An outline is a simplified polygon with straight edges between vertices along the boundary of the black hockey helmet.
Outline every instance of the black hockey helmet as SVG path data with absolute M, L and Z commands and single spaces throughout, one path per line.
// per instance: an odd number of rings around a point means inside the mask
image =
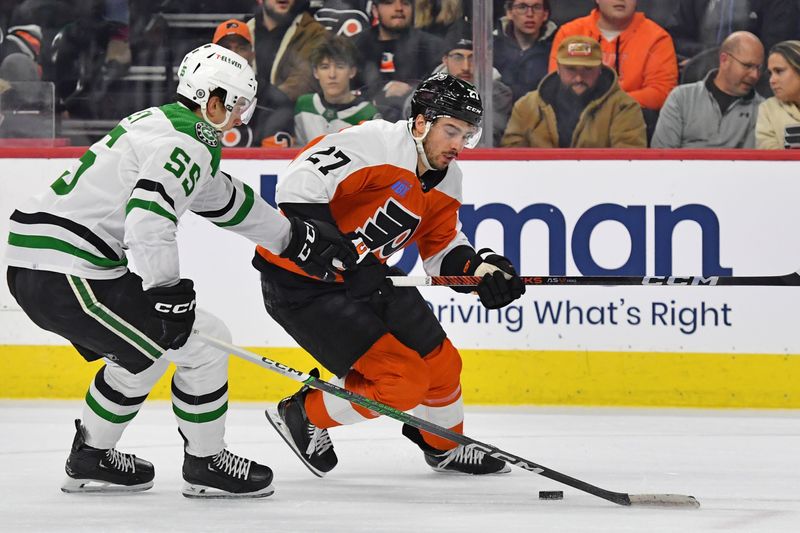
M 475 87 L 469 83 L 446 73 L 437 73 L 422 81 L 412 96 L 411 105 L 411 120 L 421 113 L 430 122 L 440 117 L 447 116 L 462 120 L 477 127 L 481 125 L 483 113 L 483 108 L 481 99 Z

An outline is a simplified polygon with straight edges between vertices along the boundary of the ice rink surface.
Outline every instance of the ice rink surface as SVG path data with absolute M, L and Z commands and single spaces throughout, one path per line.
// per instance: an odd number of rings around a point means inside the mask
M 1 401 L 0 406 L 0 473 L 0 530 L 6 532 L 34 531 L 287 532 L 611 532 L 800 532 L 800 413 L 779 411 L 720 411 L 617 409 L 503 408 L 467 408 L 466 434 L 561 472 L 607 489 L 630 493 L 678 493 L 695 495 L 703 505 L 698 511 L 622 507 L 515 467 L 506 475 L 479 478 L 436 474 L 428 469 L 416 447 L 400 435 L 400 423 L 387 418 L 331 431 L 340 465 L 323 480 L 310 474 L 266 422 L 261 405 L 233 403 L 228 413 L 227 440 L 230 450 L 270 465 L 275 473 L 275 495 L 260 500 L 189 500 L 180 495 L 182 448 L 169 403 L 148 401 L 124 435 L 119 448 L 150 460 L 156 467 L 155 487 L 147 492 L 123 495 L 67 495 L 58 490 L 65 474 L 63 468 L 74 433 L 73 419 L 80 416 L 80 402 Z M 538 490 L 564 490 L 562 501 L 537 500 Z

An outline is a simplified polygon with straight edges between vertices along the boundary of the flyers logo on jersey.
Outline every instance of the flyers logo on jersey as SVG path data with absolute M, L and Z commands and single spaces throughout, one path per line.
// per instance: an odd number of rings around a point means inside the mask
M 383 206 L 359 228 L 354 232 L 370 250 L 377 251 L 384 260 L 400 249 L 408 242 L 419 225 L 421 218 L 397 202 L 393 198 L 389 198 Z

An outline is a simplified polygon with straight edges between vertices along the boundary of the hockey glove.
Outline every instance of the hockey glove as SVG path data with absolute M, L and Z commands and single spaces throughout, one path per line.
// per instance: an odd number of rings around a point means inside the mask
M 353 270 L 349 270 L 342 273 L 348 295 L 355 300 L 364 300 L 379 299 L 386 300 L 392 298 L 394 286 L 387 278 L 389 267 L 377 259 L 373 253 L 367 253 L 362 261 Z
M 336 227 L 329 223 L 316 220 L 304 220 L 298 217 L 290 217 L 292 233 L 290 243 L 280 256 L 291 260 L 308 274 L 326 281 L 334 281 L 336 272 L 339 272 L 338 265 L 348 270 L 356 265 L 357 255 L 355 248 L 351 241 L 342 235 Z M 334 264 L 335 259 L 339 264 Z
M 525 286 L 508 259 L 495 253 L 491 249 L 485 248 L 478 251 L 478 255 L 481 259 L 474 271 L 473 275 L 482 277 L 476 288 L 482 304 L 489 309 L 496 309 L 504 307 L 525 293 Z
M 193 286 L 192 280 L 182 278 L 177 285 L 170 287 L 156 287 L 146 290 L 145 295 L 151 304 L 151 315 L 146 319 L 145 332 L 149 338 L 165 349 L 177 349 L 184 345 L 191 333 L 195 318 L 196 295 Z

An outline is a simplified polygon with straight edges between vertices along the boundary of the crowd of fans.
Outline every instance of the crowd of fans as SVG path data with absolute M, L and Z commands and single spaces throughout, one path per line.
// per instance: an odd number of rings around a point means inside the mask
M 394 121 L 409 117 L 409 97 L 419 82 L 434 72 L 444 71 L 474 83 L 473 0 L 213 0 L 192 2 L 190 14 L 185 3 L 168 0 L 0 0 L 0 137 L 45 137 L 34 122 L 15 122 L 15 113 L 30 118 L 49 106 L 54 118 L 54 135 L 67 137 L 65 124 L 115 121 L 138 109 L 168 101 L 175 88 L 174 64 L 188 51 L 210 40 L 238 53 L 254 67 L 259 85 L 257 111 L 250 124 L 225 133 L 226 146 L 300 147 L 316 136 L 376 118 Z M 493 146 L 523 147 L 800 148 L 800 0 L 494 0 L 492 103 Z M 77 145 L 95 140 L 90 135 L 71 139 Z

